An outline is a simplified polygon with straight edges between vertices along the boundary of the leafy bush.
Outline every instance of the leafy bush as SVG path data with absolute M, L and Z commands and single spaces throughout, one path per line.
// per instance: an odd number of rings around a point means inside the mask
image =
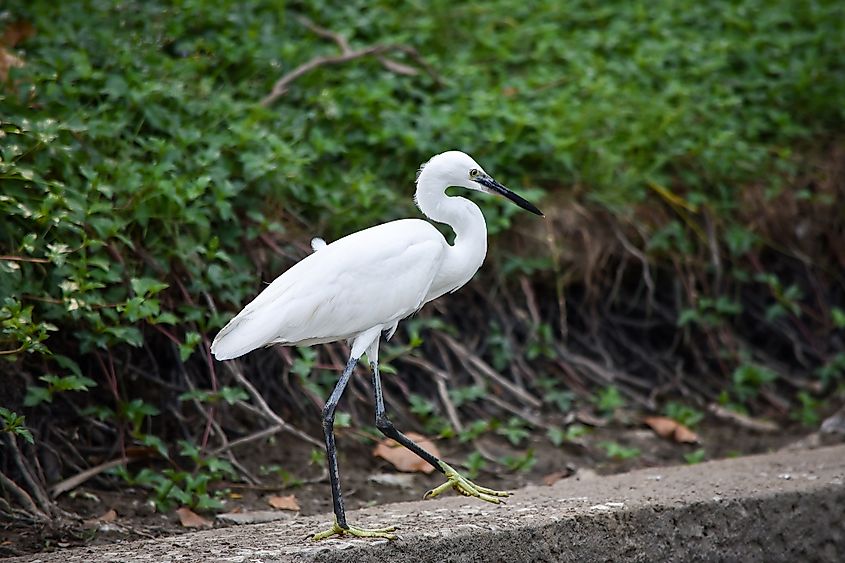
M 497 177 L 543 202 L 550 216 L 542 233 L 513 229 L 517 209 L 482 200 L 491 233 L 521 233 L 535 250 L 526 253 L 516 235 L 491 246 L 492 292 L 518 277 L 531 276 L 542 295 L 536 310 L 494 314 L 489 345 L 478 348 L 501 371 L 519 359 L 522 374 L 537 366 L 541 374 L 524 380 L 557 410 L 567 410 L 575 398 L 554 381 L 565 346 L 607 360 L 611 355 L 642 379 L 671 378 L 676 366 L 642 342 L 669 343 L 687 371 L 721 374 L 698 391 L 709 395 L 732 379 L 735 399 L 751 402 L 777 375 L 754 350 L 775 345 L 777 361 L 797 363 L 827 384 L 842 378 L 842 342 L 828 337 L 845 326 L 839 259 L 813 241 L 841 242 L 836 224 L 784 230 L 805 215 L 842 224 L 835 184 L 811 166 L 845 122 L 845 6 L 835 1 L 744 0 L 733 3 L 649 3 L 567 1 L 458 3 L 439 0 L 396 7 L 384 2 L 302 3 L 210 1 L 11 0 L 0 15 L 7 30 L 31 23 L 36 35 L 2 49 L 22 59 L 2 85 L 0 137 L 0 351 L 9 379 L 3 430 L 30 439 L 14 409 L 26 411 L 37 438 L 46 421 L 62 417 L 82 426 L 92 415 L 165 455 L 168 424 L 158 413 L 190 403 L 206 409 L 205 441 L 213 418 L 246 396 L 236 386 L 221 386 L 208 355 L 208 339 L 257 289 L 307 251 L 306 241 L 315 234 L 332 239 L 358 228 L 412 213 L 413 171 L 432 154 L 457 147 L 473 154 Z M 271 107 L 258 104 L 284 72 L 338 48 L 298 22 L 300 14 L 347 37 L 353 47 L 400 43 L 415 48 L 437 74 L 396 72 L 371 57 L 306 73 Z M 313 352 L 302 352 L 293 365 L 294 381 L 307 397 L 317 397 L 331 380 Z M 432 433 L 455 434 L 428 391 L 416 390 L 411 407 Z M 635 394 L 628 382 L 602 391 L 596 408 L 608 413 Z M 477 416 L 478 381 L 456 384 L 451 399 Z M 658 325 L 648 335 L 612 320 L 621 314 Z M 451 324 L 476 322 L 466 314 L 430 329 L 449 334 Z M 501 430 L 518 443 L 524 426 L 517 420 Z M 414 324 L 404 352 L 425 346 Z M 92 432 L 89 438 L 118 447 L 113 437 Z M 605 308 L 579 306 L 609 294 Z M 596 241 L 613 232 L 611 251 Z M 640 265 L 634 276 L 625 270 L 630 260 Z M 582 361 L 575 370 L 600 370 Z M 511 463 L 526 468 L 531 456 Z

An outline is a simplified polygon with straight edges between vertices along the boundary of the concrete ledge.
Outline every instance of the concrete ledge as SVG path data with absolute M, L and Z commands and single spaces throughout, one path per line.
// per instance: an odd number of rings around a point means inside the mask
M 493 561 L 521 562 L 664 561 L 845 561 L 845 445 L 821 449 L 771 454 L 687 466 L 641 470 L 625 474 L 581 480 L 566 479 L 551 487 L 530 487 L 520 490 L 506 506 L 494 506 L 461 497 L 381 506 L 349 513 L 349 521 L 361 527 L 375 527 L 394 524 L 400 527 L 400 539 L 394 542 L 336 539 L 315 543 L 306 539 L 309 532 L 328 525 L 330 516 L 297 518 L 291 521 L 204 531 L 160 539 L 72 550 L 11 561 L 76 562 L 301 562 L 470 562 Z

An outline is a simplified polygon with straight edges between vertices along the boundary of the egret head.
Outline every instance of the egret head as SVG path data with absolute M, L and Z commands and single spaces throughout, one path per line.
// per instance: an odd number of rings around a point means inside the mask
M 447 151 L 433 157 L 421 167 L 417 177 L 419 181 L 423 175 L 435 178 L 440 182 L 446 185 L 463 187 L 468 189 L 501 195 L 505 197 L 520 207 L 535 214 L 544 215 L 538 208 L 497 181 L 484 171 L 478 163 L 470 156 L 460 151 Z

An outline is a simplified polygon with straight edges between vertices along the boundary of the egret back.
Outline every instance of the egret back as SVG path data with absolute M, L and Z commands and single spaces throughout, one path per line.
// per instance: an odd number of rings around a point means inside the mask
M 348 339 L 376 326 L 389 327 L 421 307 L 449 247 L 442 235 L 428 222 L 415 219 L 406 219 L 383 224 L 357 232 L 327 245 L 296 264 L 276 279 L 221 330 L 212 344 L 212 352 L 218 360 L 235 358 L 267 344 L 305 345 Z

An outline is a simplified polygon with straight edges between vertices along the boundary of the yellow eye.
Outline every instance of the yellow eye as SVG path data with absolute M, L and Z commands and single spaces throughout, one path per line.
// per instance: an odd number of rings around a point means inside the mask
M 479 170 L 475 169 L 471 169 L 469 173 L 470 178 L 473 179 L 479 176 L 480 173 Z

